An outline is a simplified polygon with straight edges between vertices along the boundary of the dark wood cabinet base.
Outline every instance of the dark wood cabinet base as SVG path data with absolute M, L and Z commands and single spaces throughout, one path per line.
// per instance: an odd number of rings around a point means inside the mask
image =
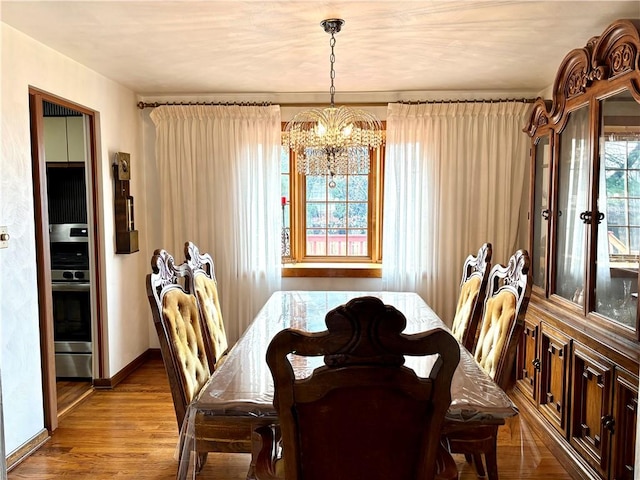
M 551 452 L 564 467 L 574 480 L 603 480 L 590 466 L 570 445 L 549 421 L 543 417 L 527 398 L 516 387 L 508 394 L 516 404 L 523 419 L 527 424 L 544 442 Z

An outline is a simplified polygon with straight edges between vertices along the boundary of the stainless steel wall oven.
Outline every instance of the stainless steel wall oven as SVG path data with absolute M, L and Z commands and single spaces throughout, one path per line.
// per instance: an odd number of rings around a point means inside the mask
M 64 378 L 92 378 L 92 339 L 91 294 L 88 230 L 87 224 L 50 224 L 50 245 L 54 333 L 56 368 L 56 376 Z

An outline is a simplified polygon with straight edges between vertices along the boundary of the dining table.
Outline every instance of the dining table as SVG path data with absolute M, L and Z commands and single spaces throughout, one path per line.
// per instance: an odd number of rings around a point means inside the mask
M 268 300 L 188 407 L 181 431 L 178 452 L 179 463 L 177 476 L 179 480 L 195 477 L 198 463 L 196 452 L 214 451 L 225 452 L 244 452 L 253 454 L 246 478 L 252 478 L 257 441 L 253 430 L 262 425 L 277 423 L 277 414 L 273 405 L 274 388 L 271 373 L 266 362 L 266 350 L 272 338 L 282 329 L 293 328 L 310 332 L 326 331 L 325 316 L 330 310 L 356 297 L 374 296 L 403 313 L 407 321 L 403 333 L 411 334 L 438 328 L 450 329 L 416 292 L 368 291 L 276 291 Z M 477 363 L 471 353 L 460 344 L 460 361 L 453 377 L 451 387 L 451 403 L 445 418 L 445 426 L 456 428 L 481 424 L 501 425 L 509 418 L 518 414 L 518 410 L 509 397 Z M 293 363 L 296 378 L 308 377 L 313 370 L 323 364 L 323 357 L 296 357 Z M 414 369 L 419 376 L 427 377 L 436 356 L 420 357 L 405 356 L 405 365 Z M 207 478 L 204 469 L 198 478 Z

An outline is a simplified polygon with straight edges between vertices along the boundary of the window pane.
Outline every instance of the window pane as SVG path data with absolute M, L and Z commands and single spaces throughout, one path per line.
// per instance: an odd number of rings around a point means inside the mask
M 629 235 L 629 253 L 633 255 L 638 255 L 640 252 L 640 228 L 634 227 L 636 228 L 630 228 Z
M 289 149 L 282 146 L 281 151 L 281 173 L 289 173 Z
M 608 233 L 609 249 L 609 253 L 614 255 L 618 255 L 627 254 L 629 249 L 628 234 L 628 227 L 610 227 Z
M 346 203 L 329 203 L 328 206 L 328 226 L 334 228 L 346 228 Z
M 348 201 L 366 201 L 368 197 L 368 176 L 362 175 L 349 176 L 349 180 Z
M 606 185 L 607 195 L 609 198 L 614 197 L 627 197 L 626 178 L 626 170 L 619 170 L 606 170 Z
M 627 168 L 626 153 L 626 142 L 622 141 L 605 141 L 605 169 L 622 169 Z
M 326 255 L 326 235 L 325 230 L 317 229 L 312 230 L 307 230 L 306 241 L 306 249 L 307 255 L 312 256 L 322 256 Z
M 328 230 L 328 250 L 327 255 L 332 256 L 346 256 L 346 231 L 342 229 L 341 230 L 333 229 Z
M 607 203 L 607 212 L 608 216 L 607 221 L 609 226 L 616 225 L 626 225 L 627 223 L 626 201 L 623 199 L 610 199 Z
M 339 177 L 334 177 L 333 180 L 336 184 L 333 188 L 328 188 L 327 192 L 329 201 L 346 201 L 346 177 L 341 176 Z
M 349 207 L 348 226 L 352 228 L 367 228 L 368 222 L 368 207 L 367 203 L 350 203 Z
M 285 197 L 286 201 L 290 201 L 290 194 L 289 185 L 290 187 L 289 179 L 289 175 L 281 175 L 281 197 Z
M 348 235 L 348 255 L 353 256 L 367 256 L 368 252 L 367 237 L 367 229 L 351 229 L 347 231 Z
M 307 201 L 326 201 L 326 196 L 327 182 L 326 177 L 312 176 L 306 176 L 306 197 Z
M 640 226 L 640 199 L 629 199 L 629 224 L 633 226 Z
M 308 202 L 306 206 L 307 207 L 306 216 L 306 224 L 307 228 L 311 228 L 316 227 L 322 228 L 326 227 L 326 205 L 323 203 L 314 203 Z
M 631 197 L 640 197 L 640 171 L 636 170 L 628 170 L 628 195 Z
M 640 169 L 640 141 L 629 141 L 627 145 L 628 149 L 628 158 L 627 160 L 628 164 L 628 168 Z

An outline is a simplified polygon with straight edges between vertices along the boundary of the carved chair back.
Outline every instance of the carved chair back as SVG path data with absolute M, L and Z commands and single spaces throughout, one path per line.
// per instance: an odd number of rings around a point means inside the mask
M 401 312 L 374 297 L 359 297 L 326 314 L 327 331 L 312 333 L 286 328 L 274 337 L 267 350 L 267 362 L 274 379 L 274 406 L 279 413 L 286 480 L 313 480 L 365 478 L 369 480 L 398 479 L 425 480 L 434 478 L 442 422 L 451 401 L 450 389 L 452 377 L 459 360 L 459 345 L 450 333 L 440 329 L 409 335 L 401 333 L 407 321 Z M 413 370 L 403 365 L 405 355 L 421 356 L 434 355 L 434 365 L 428 378 L 419 378 Z M 306 356 L 324 356 L 324 365 L 314 370 L 308 378 L 297 380 L 291 363 Z M 261 478 L 261 459 L 258 455 L 257 478 Z
M 187 291 L 194 294 L 198 303 L 205 342 L 205 347 L 209 361 L 209 367 L 212 372 L 220 360 L 228 350 L 228 342 L 219 299 L 219 295 L 212 257 L 207 253 L 201 254 L 197 246 L 191 242 L 186 242 L 184 250 L 186 259 L 187 277 Z
M 487 281 L 491 266 L 492 248 L 492 243 L 484 243 L 478 251 L 477 256 L 469 255 L 464 262 L 459 295 L 456 311 L 452 324 L 451 331 L 455 338 L 471 352 L 475 344 L 478 324 L 481 317 L 486 291 Z
M 164 364 L 167 372 L 175 409 L 178 427 L 181 428 L 188 405 L 210 377 L 210 371 L 195 296 L 186 292 L 178 280 L 185 276 L 185 268 L 175 266 L 174 258 L 165 250 L 157 249 L 151 259 L 152 273 L 147 275 L 147 293 L 159 341 Z
M 523 330 L 524 320 L 532 289 L 532 277 L 528 274 L 530 262 L 528 252 L 524 250 L 519 250 L 510 257 L 507 267 L 500 264 L 494 266 L 489 275 L 487 289 L 487 296 L 484 303 L 483 317 L 480 328 L 474 354 L 476 360 L 483 369 L 505 390 L 510 386 L 517 345 Z

